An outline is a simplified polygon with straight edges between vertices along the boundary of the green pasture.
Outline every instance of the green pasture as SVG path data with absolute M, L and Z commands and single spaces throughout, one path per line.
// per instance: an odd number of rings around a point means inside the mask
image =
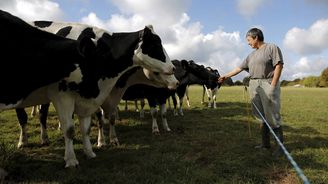
M 158 121 L 161 134 L 156 136 L 151 133 L 151 121 L 148 104 L 146 107 L 145 119 L 140 119 L 138 113 L 134 111 L 133 102 L 129 103 L 129 110 L 124 112 L 124 105 L 120 103 L 120 114 L 121 120 L 117 121 L 117 133 L 121 146 L 109 146 L 99 149 L 94 145 L 94 150 L 97 155 L 95 159 L 88 159 L 84 156 L 78 122 L 76 122 L 76 134 L 74 142 L 75 152 L 80 163 L 79 167 L 64 169 L 64 141 L 61 132 L 57 130 L 58 120 L 52 105 L 48 121 L 48 132 L 51 143 L 47 146 L 40 146 L 40 128 L 37 118 L 29 118 L 28 132 L 29 136 L 29 146 L 22 149 L 16 149 L 19 133 L 19 128 L 14 110 L 5 111 L 0 113 L 0 167 L 5 168 L 9 173 L 5 181 L 9 183 L 69 183 L 148 184 L 204 184 L 225 183 L 229 184 L 258 183 L 276 183 L 287 184 L 302 183 L 294 169 L 285 157 L 276 158 L 271 156 L 272 151 L 264 150 L 255 150 L 253 147 L 260 142 L 259 124 L 251 115 L 248 96 L 244 92 L 243 87 L 222 87 L 219 91 L 217 98 L 217 109 L 209 109 L 206 104 L 200 104 L 202 88 L 198 86 L 192 86 L 189 90 L 191 105 L 189 109 L 184 102 L 184 117 L 178 116 L 173 116 L 172 111 L 168 110 L 168 122 L 172 130 L 171 134 L 163 131 L 160 117 Z M 300 88 L 284 87 L 281 94 L 282 102 L 282 116 L 284 124 L 285 146 L 311 183 L 323 184 L 328 182 L 328 88 Z M 96 144 L 97 136 L 97 128 L 93 123 L 91 134 L 91 141 Z

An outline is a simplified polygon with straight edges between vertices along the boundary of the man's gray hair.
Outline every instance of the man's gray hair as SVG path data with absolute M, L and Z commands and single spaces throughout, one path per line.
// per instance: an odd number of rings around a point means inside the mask
M 251 37 L 254 39 L 257 37 L 259 41 L 263 41 L 262 42 L 264 41 L 264 37 L 263 33 L 260 29 L 256 28 L 254 28 L 250 29 L 246 34 L 246 37 L 250 36 Z

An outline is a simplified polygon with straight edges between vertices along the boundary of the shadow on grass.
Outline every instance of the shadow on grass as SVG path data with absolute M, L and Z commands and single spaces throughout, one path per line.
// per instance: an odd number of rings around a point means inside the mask
M 163 131 L 159 115 L 157 119 L 161 134 L 153 136 L 151 126 L 152 121 L 149 112 L 146 112 L 144 119 L 140 119 L 139 113 L 130 111 L 121 111 L 119 116 L 123 119 L 117 123 L 116 127 L 121 146 L 116 147 L 110 146 L 100 149 L 93 148 L 98 157 L 89 160 L 83 155 L 80 136 L 74 140 L 74 145 L 80 144 L 75 150 L 80 166 L 74 169 L 64 169 L 64 141 L 62 137 L 51 138 L 52 143 L 47 148 L 41 148 L 35 144 L 23 151 L 18 151 L 17 155 L 12 159 L 12 163 L 6 168 L 9 172 L 9 181 L 18 182 L 32 182 L 87 183 L 221 183 L 266 183 L 277 170 L 285 171 L 287 166 L 291 168 L 287 160 L 283 158 L 276 159 L 271 156 L 271 151 L 260 151 L 253 148 L 255 144 L 260 143 L 260 135 L 257 123 L 252 119 L 250 124 L 245 120 L 247 103 L 218 103 L 218 109 L 211 109 L 204 107 L 183 108 L 185 116 L 174 116 L 170 110 L 167 115 L 168 123 L 173 132 L 169 133 Z M 283 126 L 286 137 L 286 148 L 292 152 L 309 148 L 321 148 L 327 146 L 328 140 L 314 135 L 320 133 L 310 127 L 297 129 L 289 126 Z M 324 170 L 328 169 L 325 165 L 321 163 L 315 158 L 313 153 L 292 155 L 303 169 L 315 168 Z M 97 134 L 92 131 L 91 140 L 95 144 Z M 249 127 L 253 136 L 249 136 Z

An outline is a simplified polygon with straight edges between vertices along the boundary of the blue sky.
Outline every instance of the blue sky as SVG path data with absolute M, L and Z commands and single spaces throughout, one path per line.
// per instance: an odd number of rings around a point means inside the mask
M 162 39 L 165 47 L 171 59 L 192 59 L 199 63 L 216 68 L 223 74 L 238 66 L 242 61 L 252 50 L 245 41 L 245 34 L 251 27 L 258 27 L 263 30 L 266 42 L 275 43 L 282 49 L 285 62 L 282 79 L 290 80 L 311 75 L 319 76 L 322 70 L 328 66 L 328 0 L 195 0 L 75 0 L 1 0 L 0 8 L 20 17 L 28 21 L 33 20 L 49 20 L 73 22 L 80 22 L 104 28 L 110 32 L 133 31 L 141 29 L 148 24 L 152 24 Z M 232 79 L 240 80 L 248 74 L 244 72 Z

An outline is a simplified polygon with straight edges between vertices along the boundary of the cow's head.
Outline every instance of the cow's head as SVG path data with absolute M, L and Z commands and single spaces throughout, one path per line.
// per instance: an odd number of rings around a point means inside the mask
M 179 82 L 174 75 L 174 74 L 169 75 L 163 74 L 157 72 L 153 72 L 147 69 L 143 68 L 143 72 L 146 78 L 151 81 L 154 85 L 157 85 L 154 87 L 162 87 L 167 88 L 172 90 L 177 88 Z
M 198 80 L 199 82 L 200 83 L 211 86 L 211 87 L 219 85 L 218 84 L 217 80 L 219 76 L 215 71 L 213 71 L 209 70 L 202 65 L 200 65 L 196 64 L 193 60 L 188 61 L 184 60 L 182 60 L 182 65 L 186 70 L 188 72 L 193 75 L 193 80 Z
M 210 67 L 206 67 L 206 69 L 210 71 L 214 76 L 215 74 L 215 76 L 214 80 L 218 79 L 220 76 L 220 75 L 217 69 L 212 68 Z M 210 86 L 212 89 L 216 87 L 216 86 L 220 87 L 221 85 L 221 83 L 212 83 L 212 85 Z
M 152 71 L 167 74 L 173 74 L 175 69 L 174 65 L 171 63 L 170 59 L 162 45 L 160 37 L 155 33 L 152 26 L 146 26 L 140 33 L 140 39 L 138 44 L 134 52 L 133 61 L 138 65 L 148 69 Z

